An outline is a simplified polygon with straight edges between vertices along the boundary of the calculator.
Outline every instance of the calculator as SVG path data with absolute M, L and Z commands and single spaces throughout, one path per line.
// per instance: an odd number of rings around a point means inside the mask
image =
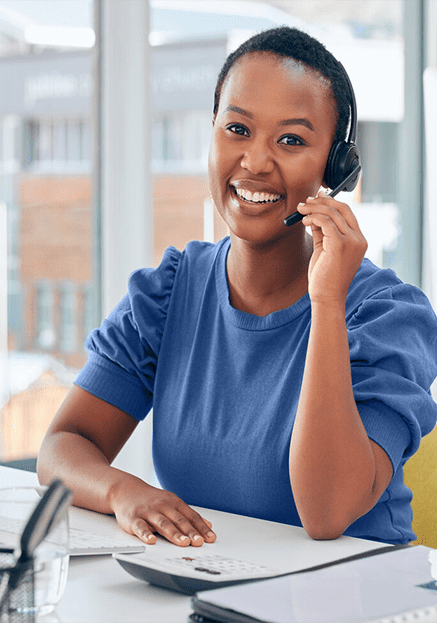
M 148 547 L 144 552 L 134 554 L 116 553 L 112 555 L 124 569 L 135 577 L 149 583 L 191 595 L 199 591 L 244 583 L 252 580 L 268 578 L 283 575 L 281 571 L 258 564 L 222 556 L 214 553 L 198 553 L 193 551 L 198 549 L 183 550 L 182 554 L 174 555 L 151 552 Z

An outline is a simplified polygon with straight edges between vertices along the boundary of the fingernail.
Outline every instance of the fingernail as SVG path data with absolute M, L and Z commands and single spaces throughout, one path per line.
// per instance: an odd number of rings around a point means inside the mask
M 307 201 L 315 199 L 315 198 L 310 196 L 310 197 L 307 198 Z
M 207 537 L 215 537 L 215 533 L 211 531 L 208 531 L 207 533 Z
M 198 540 L 203 538 L 201 536 L 196 534 L 197 535 L 194 535 L 192 539 L 194 540 L 192 541 Z
M 189 537 L 185 535 L 182 536 L 178 538 L 180 541 L 184 541 L 189 540 Z
M 305 203 L 301 202 L 297 205 L 300 206 L 301 206 L 301 207 L 305 205 Z

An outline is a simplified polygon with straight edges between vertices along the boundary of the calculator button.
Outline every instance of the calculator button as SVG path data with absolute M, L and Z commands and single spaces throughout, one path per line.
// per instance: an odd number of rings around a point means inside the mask
M 221 574 L 221 571 L 211 570 L 207 568 L 197 567 L 194 569 L 201 572 L 205 572 L 210 574 L 217 575 Z

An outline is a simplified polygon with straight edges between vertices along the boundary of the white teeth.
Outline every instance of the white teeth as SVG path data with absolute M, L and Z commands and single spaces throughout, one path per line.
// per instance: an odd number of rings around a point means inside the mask
M 248 201 L 257 203 L 266 202 L 274 202 L 279 200 L 281 196 L 267 193 L 263 192 L 258 192 L 252 193 L 251 191 L 243 189 L 235 189 L 238 196 Z

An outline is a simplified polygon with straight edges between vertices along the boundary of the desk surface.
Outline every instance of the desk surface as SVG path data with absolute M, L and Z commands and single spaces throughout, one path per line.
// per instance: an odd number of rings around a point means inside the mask
M 46 622 L 187 622 L 190 611 L 190 597 L 150 585 L 133 578 L 111 557 L 80 557 L 71 559 L 66 590 L 54 614 L 50 614 Z M 332 541 L 312 541 L 301 528 L 208 510 L 202 510 L 202 514 L 212 522 L 217 535 L 217 543 L 200 547 L 237 558 L 272 564 L 272 559 L 281 562 L 292 561 L 296 570 L 369 550 L 381 545 L 375 542 L 345 537 Z M 103 526 L 106 534 L 113 531 L 115 535 L 121 531 L 114 518 L 75 508 L 70 510 L 70 522 L 73 527 L 95 529 Z M 0 488 L 14 485 L 29 486 L 37 484 L 36 474 L 0 466 Z M 157 544 L 147 547 L 180 553 L 180 548 L 160 539 Z

